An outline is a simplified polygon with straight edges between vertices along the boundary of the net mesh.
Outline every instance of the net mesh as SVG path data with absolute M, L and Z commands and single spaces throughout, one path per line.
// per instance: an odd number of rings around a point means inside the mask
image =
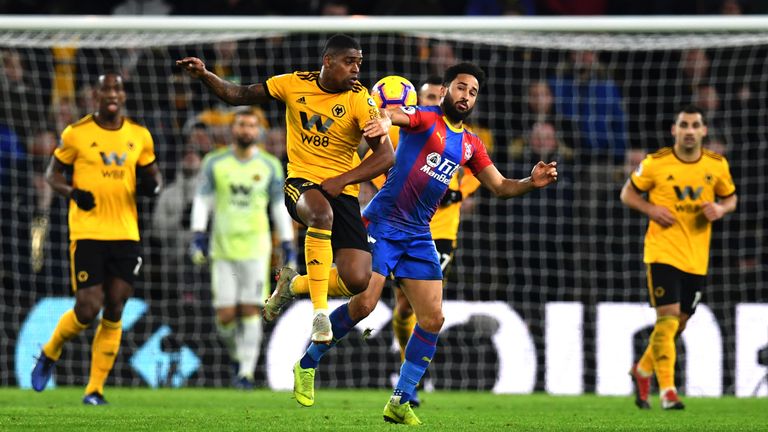
M 360 80 L 368 86 L 387 74 L 403 75 L 416 84 L 460 60 L 475 61 L 489 76 L 469 123 L 484 139 L 500 171 L 510 177 L 526 177 L 534 161 L 551 158 L 559 162 L 560 179 L 557 186 L 504 202 L 481 190 L 465 202 L 455 259 L 444 290 L 446 323 L 427 382 L 437 388 L 524 392 L 581 393 L 629 394 L 629 364 L 642 353 L 654 315 L 648 306 L 641 246 L 647 219 L 626 209 L 617 198 L 624 181 L 644 155 L 670 143 L 670 123 L 678 107 L 694 102 L 706 108 L 710 131 L 707 147 L 728 156 L 740 199 L 738 211 L 715 224 L 708 287 L 691 330 L 680 343 L 677 378 L 681 389 L 691 394 L 768 394 L 768 386 L 758 387 L 766 372 L 764 354 L 768 341 L 766 265 L 767 139 L 766 135 L 768 34 L 655 34 L 483 33 L 455 32 L 357 34 L 366 54 Z M 68 275 L 66 203 L 45 187 L 42 174 L 61 129 L 95 108 L 88 94 L 98 73 L 110 68 L 122 72 L 127 84 L 128 114 L 146 124 L 152 133 L 166 183 L 185 182 L 181 162 L 186 147 L 205 151 L 226 143 L 230 108 L 173 66 L 183 56 L 200 56 L 211 70 L 227 79 L 248 84 L 294 70 L 316 70 L 325 33 L 245 33 L 0 31 L 2 64 L 0 106 L 0 209 L 2 213 L 2 280 L 0 312 L 0 384 L 27 386 L 33 359 L 61 313 L 73 304 Z M 189 193 L 173 217 L 153 218 L 156 202 L 139 201 L 145 267 L 123 320 L 126 331 L 109 385 L 224 386 L 231 379 L 228 356 L 215 331 L 208 272 L 193 267 L 187 260 Z M 354 331 L 329 354 L 318 374 L 318 386 L 388 387 L 400 366 L 391 331 L 392 295 L 386 292 L 379 308 L 360 328 L 373 327 L 374 335 L 365 341 Z M 300 300 L 267 330 L 256 377 L 274 388 L 291 388 L 290 367 L 308 341 L 309 305 Z M 81 385 L 87 380 L 92 328 L 68 343 L 57 369 L 56 384 Z M 269 149 L 284 159 L 283 106 L 276 103 L 263 106 Z M 33 255 L 34 233 L 43 227 L 43 257 Z M 713 350 L 694 357 L 694 347 L 704 344 Z

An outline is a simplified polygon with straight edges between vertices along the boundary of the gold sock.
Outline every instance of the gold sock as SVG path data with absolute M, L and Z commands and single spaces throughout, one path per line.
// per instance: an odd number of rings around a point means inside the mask
M 314 310 L 323 309 L 327 311 L 328 307 L 327 296 L 328 298 L 329 278 L 330 270 L 332 265 L 333 257 L 331 242 L 331 231 L 309 227 L 307 231 L 305 243 L 305 257 L 307 265 L 308 287 Z
M 56 361 L 60 358 L 64 343 L 70 340 L 76 336 L 89 326 L 86 324 L 80 323 L 77 319 L 73 309 L 70 309 L 61 316 L 55 329 L 49 341 L 43 347 L 43 351 L 46 357 Z
M 650 341 L 643 355 L 638 363 L 638 371 L 641 375 L 645 376 L 649 376 L 653 374 L 654 367 L 653 358 L 653 354 L 652 345 Z
M 90 376 L 88 384 L 85 391 L 86 395 L 96 392 L 102 395 L 104 394 L 103 390 L 104 384 L 114 364 L 119 348 L 121 339 L 122 331 L 121 321 L 114 322 L 102 319 L 94 337 L 92 345 L 92 355 Z
M 338 271 L 336 267 L 332 267 L 329 272 L 328 287 L 328 297 L 352 297 L 353 294 L 348 290 L 338 274 Z M 309 279 L 308 275 L 301 275 L 294 279 L 291 286 L 291 291 L 295 294 L 309 294 Z
M 392 324 L 393 328 L 393 332 L 396 338 L 400 348 L 401 358 L 401 364 L 405 358 L 405 351 L 408 341 L 412 334 L 417 321 L 414 313 L 412 313 L 407 317 L 401 317 L 399 313 L 396 310 L 393 314 Z
M 654 367 L 658 383 L 660 389 L 674 388 L 674 370 L 676 358 L 675 336 L 679 325 L 679 318 L 675 316 L 662 316 L 657 319 L 654 329 L 651 335 L 651 342 Z

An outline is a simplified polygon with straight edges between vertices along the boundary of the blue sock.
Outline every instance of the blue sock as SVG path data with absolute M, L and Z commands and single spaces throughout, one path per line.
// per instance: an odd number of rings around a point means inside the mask
M 393 396 L 400 396 L 400 403 L 410 402 L 415 392 L 417 384 L 421 380 L 435 353 L 438 334 L 425 331 L 417 324 L 414 329 L 413 333 L 408 342 L 405 352 L 405 361 L 401 367 L 399 379 L 394 391 Z
M 345 303 L 333 311 L 329 316 L 330 321 L 332 325 L 333 339 L 330 344 L 321 344 L 311 343 L 300 362 L 301 368 L 317 368 L 320 360 L 324 354 L 336 345 L 338 341 L 348 334 L 351 329 L 355 327 L 357 321 L 352 320 L 349 314 L 349 303 Z

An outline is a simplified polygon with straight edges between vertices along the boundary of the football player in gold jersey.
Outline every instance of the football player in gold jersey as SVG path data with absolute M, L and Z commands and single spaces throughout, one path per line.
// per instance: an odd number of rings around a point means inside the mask
M 630 371 L 635 387 L 637 406 L 642 409 L 649 409 L 648 397 L 651 376 L 655 372 L 659 385 L 663 409 L 683 409 L 674 382 L 674 369 L 676 357 L 675 337 L 682 332 L 700 300 L 707 274 L 712 223 L 735 210 L 737 203 L 736 189 L 725 157 L 702 148 L 702 141 L 707 133 L 706 121 L 701 110 L 693 105 L 680 110 L 671 131 L 675 141 L 673 147 L 666 147 L 648 156 L 631 175 L 621 191 L 621 199 L 624 204 L 647 215 L 650 219 L 644 243 L 644 261 L 647 266 L 648 287 L 651 306 L 655 307 L 657 318 L 647 349 L 638 363 Z
M 124 306 L 133 291 L 132 284 L 142 264 L 139 247 L 139 233 L 135 195 L 156 196 L 160 189 L 162 178 L 155 159 L 153 140 L 148 130 L 121 114 L 126 98 L 122 77 L 116 73 L 107 73 L 99 77 L 94 96 L 98 104 L 97 111 L 70 125 L 63 131 L 59 147 L 55 150 L 46 174 L 47 181 L 56 192 L 70 200 L 69 209 L 70 253 L 72 286 L 76 300 L 74 308 L 62 314 L 50 339 L 44 346 L 32 374 L 32 386 L 37 391 L 42 391 L 50 379 L 56 362 L 61 356 L 64 343 L 78 335 L 102 312 L 102 316 L 92 343 L 91 369 L 83 403 L 90 405 L 104 405 L 104 383 L 114 364 L 122 336 L 121 318 Z M 72 183 L 67 182 L 65 173 L 69 166 L 72 170 Z
M 300 276 L 292 269 L 286 267 L 281 270 L 276 289 L 264 308 L 264 318 L 269 322 L 278 315 L 282 306 L 293 297 L 289 287 L 294 279 L 308 287 L 314 310 L 311 341 L 330 344 L 333 335 L 328 313 L 328 290 L 350 296 L 366 290 L 371 274 L 371 255 L 357 200 L 359 184 L 383 173 L 394 163 L 394 151 L 387 135 L 371 135 L 368 131 L 381 121 L 379 112 L 367 89 L 357 81 L 363 56 L 359 43 L 348 35 L 337 34 L 327 40 L 322 53 L 322 66 L 320 72 L 297 72 L 271 77 L 263 83 L 239 85 L 223 80 L 208 70 L 199 58 L 188 57 L 175 62 L 193 77 L 199 79 L 225 102 L 234 105 L 259 104 L 274 99 L 282 101 L 286 106 L 288 173 L 284 188 L 287 208 L 294 219 L 308 227 L 305 245 L 305 255 L 308 275 Z M 362 164 L 356 151 L 363 136 L 375 153 Z M 331 267 L 335 258 L 336 268 Z

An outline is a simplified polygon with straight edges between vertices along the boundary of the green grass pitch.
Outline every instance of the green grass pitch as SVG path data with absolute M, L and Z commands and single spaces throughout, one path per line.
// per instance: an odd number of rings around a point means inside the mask
M 125 431 L 378 431 L 405 430 L 405 426 L 384 424 L 381 413 L 390 393 L 385 390 L 340 390 L 318 389 L 315 407 L 301 408 L 291 397 L 290 393 L 261 390 L 246 392 L 224 389 L 189 388 L 152 390 L 148 389 L 108 388 L 106 395 L 111 405 L 102 407 L 82 406 L 82 388 L 59 388 L 39 393 L 11 388 L 0 388 L 0 431 L 32 430 L 59 431 L 71 430 L 108 432 Z M 425 424 L 419 430 L 448 431 L 488 431 L 511 430 L 519 431 L 620 430 L 645 431 L 768 431 L 768 398 L 684 398 L 687 410 L 672 412 L 662 411 L 658 406 L 658 398 L 652 398 L 652 411 L 637 410 L 631 397 L 604 397 L 591 395 L 568 397 L 543 395 L 499 395 L 470 392 L 436 392 L 423 394 L 424 405 L 416 411 Z

